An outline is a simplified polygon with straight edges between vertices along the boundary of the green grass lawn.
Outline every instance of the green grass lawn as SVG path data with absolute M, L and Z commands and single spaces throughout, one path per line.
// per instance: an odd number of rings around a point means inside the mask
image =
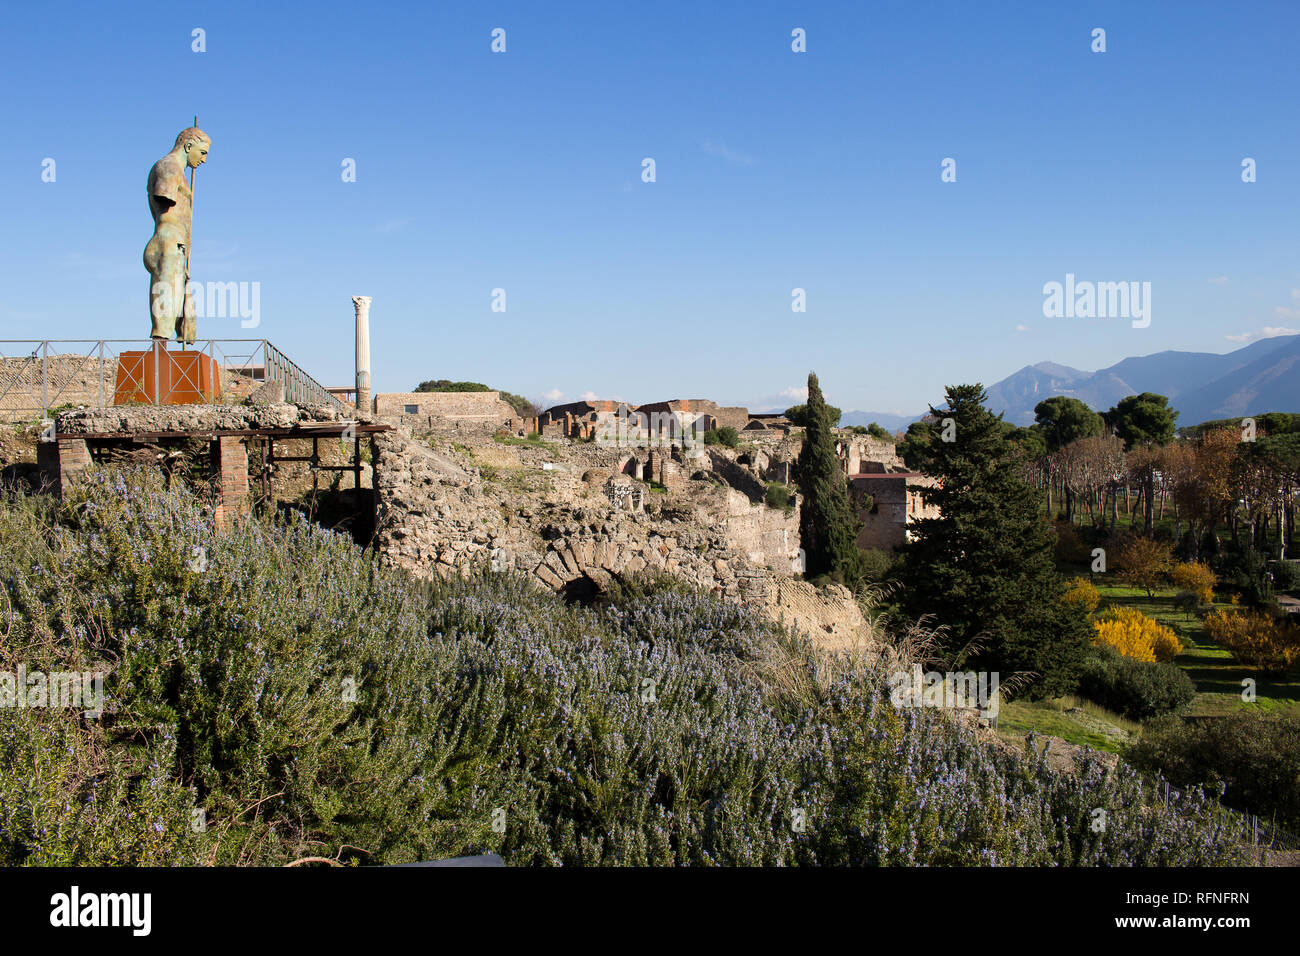
M 1072 744 L 1087 746 L 1098 750 L 1118 753 L 1126 742 L 1140 731 L 1140 725 L 1081 698 L 1066 697 L 1045 701 L 1011 701 L 1000 705 L 997 730 L 1000 735 L 1009 739 L 1021 740 L 1030 732 L 1062 738 Z
M 1185 647 L 1174 663 L 1185 670 L 1196 686 L 1197 694 L 1185 713 L 1190 716 L 1222 716 L 1247 708 L 1300 717 L 1300 668 L 1295 668 L 1283 678 L 1267 676 L 1256 668 L 1240 665 L 1208 636 L 1199 617 L 1187 614 L 1175 606 L 1176 589 L 1158 589 L 1150 599 L 1142 589 L 1094 578 L 1102 599 L 1099 611 L 1111 606 L 1135 608 L 1175 631 Z M 1022 739 L 1028 731 L 1059 737 L 1071 743 L 1117 753 L 1140 726 L 1087 701 L 1066 698 L 1047 701 L 1015 701 L 1002 704 L 997 731 L 1007 738 Z M 1253 678 L 1256 682 L 1256 702 L 1248 705 L 1241 699 L 1242 679 Z M 1228 601 L 1216 599 L 1215 609 L 1230 606 Z
M 1197 694 L 1186 713 L 1193 716 L 1220 716 L 1249 707 L 1276 711 L 1281 714 L 1300 715 L 1300 676 L 1295 668 L 1285 677 L 1270 677 L 1255 668 L 1239 664 L 1207 635 L 1200 619 L 1177 609 L 1174 604 L 1175 589 L 1158 590 L 1151 599 L 1141 589 L 1118 584 L 1098 584 L 1103 610 L 1107 605 L 1134 608 L 1175 631 L 1184 645 L 1184 650 L 1174 662 L 1186 671 L 1196 685 Z M 1244 678 L 1253 678 L 1256 682 L 1257 702 L 1247 705 L 1241 698 Z M 1229 602 L 1216 600 L 1215 609 L 1229 606 Z

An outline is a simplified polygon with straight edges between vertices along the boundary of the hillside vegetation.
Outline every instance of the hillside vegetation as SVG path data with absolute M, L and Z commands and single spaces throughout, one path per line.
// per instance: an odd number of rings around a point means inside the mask
M 572 608 L 510 576 L 488 575 L 429 586 L 378 568 L 350 541 L 305 523 L 274 525 L 251 519 L 218 537 L 196 499 L 148 474 L 105 468 L 91 471 L 59 501 L 11 495 L 0 511 L 0 564 L 7 621 L 0 670 L 107 670 L 105 714 L 93 721 L 76 709 L 0 707 L 0 864 L 281 864 L 309 856 L 357 864 L 397 863 L 491 850 L 513 864 L 1210 864 L 1239 862 L 1240 825 L 1196 790 L 1166 807 L 1134 772 L 1085 762 L 1077 776 L 1055 773 L 1037 753 L 1008 751 L 935 710 L 893 708 L 881 672 L 857 660 L 823 658 L 806 643 L 740 607 L 669 587 L 625 594 L 603 608 Z

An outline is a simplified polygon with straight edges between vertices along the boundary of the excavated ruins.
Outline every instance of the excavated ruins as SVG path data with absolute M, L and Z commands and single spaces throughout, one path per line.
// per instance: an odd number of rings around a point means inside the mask
M 326 486 L 351 492 L 350 506 L 363 511 L 355 525 L 373 530 L 366 540 L 379 561 L 419 576 L 514 570 L 573 600 L 591 600 L 615 585 L 648 573 L 666 573 L 726 599 L 746 603 L 828 641 L 848 644 L 868 638 L 869 628 L 850 592 L 832 585 L 819 589 L 799 579 L 799 500 L 777 508 L 765 502 L 766 481 L 786 479 L 799 442 L 782 435 L 765 436 L 736 450 L 719 446 L 605 447 L 589 440 L 523 440 L 502 432 L 439 430 L 413 435 L 407 426 L 335 409 L 255 400 L 241 405 L 125 406 L 62 412 L 36 445 L 40 479 L 54 492 L 96 462 L 158 459 L 179 443 L 210 445 L 211 483 L 218 526 L 277 499 L 305 494 L 304 474 L 319 491 L 318 471 L 330 474 Z M 297 482 L 286 488 L 286 477 L 296 469 Z

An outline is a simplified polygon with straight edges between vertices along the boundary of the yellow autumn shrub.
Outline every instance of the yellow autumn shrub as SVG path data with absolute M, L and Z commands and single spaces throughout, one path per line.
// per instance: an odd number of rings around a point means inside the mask
M 1172 630 L 1137 610 L 1128 608 L 1109 608 L 1094 620 L 1095 635 L 1094 644 L 1108 646 L 1127 657 L 1146 662 L 1171 662 L 1182 650 L 1181 642 Z
M 1196 595 L 1202 604 L 1213 604 L 1213 590 L 1217 582 L 1217 578 L 1209 566 L 1202 562 L 1181 562 L 1175 564 L 1170 575 L 1173 583 L 1176 587 Z
M 1208 616 L 1205 622 L 1206 630 L 1212 639 L 1231 654 L 1240 663 L 1261 668 L 1267 671 L 1283 672 L 1290 668 L 1300 656 L 1300 627 L 1290 621 L 1259 612 L 1225 609 Z
M 1100 602 L 1100 592 L 1087 576 L 1076 576 L 1068 582 L 1067 590 L 1062 599 L 1068 604 L 1076 604 L 1082 606 L 1086 612 L 1090 614 L 1096 610 Z

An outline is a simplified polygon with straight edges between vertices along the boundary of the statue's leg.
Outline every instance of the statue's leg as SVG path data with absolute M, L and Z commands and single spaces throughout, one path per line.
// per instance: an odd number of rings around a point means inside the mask
M 143 263 L 150 276 L 149 287 L 149 310 L 151 322 L 151 338 L 156 340 L 170 338 L 170 334 L 166 331 L 167 317 L 170 311 L 162 297 L 165 293 L 163 282 L 162 252 L 165 242 L 160 236 L 154 235 L 146 246 L 143 255 Z
M 158 271 L 152 275 L 153 281 L 151 290 L 152 337 L 170 340 L 176 335 L 178 319 L 181 315 L 185 300 L 185 286 L 183 246 L 178 243 L 166 242 L 158 258 Z

